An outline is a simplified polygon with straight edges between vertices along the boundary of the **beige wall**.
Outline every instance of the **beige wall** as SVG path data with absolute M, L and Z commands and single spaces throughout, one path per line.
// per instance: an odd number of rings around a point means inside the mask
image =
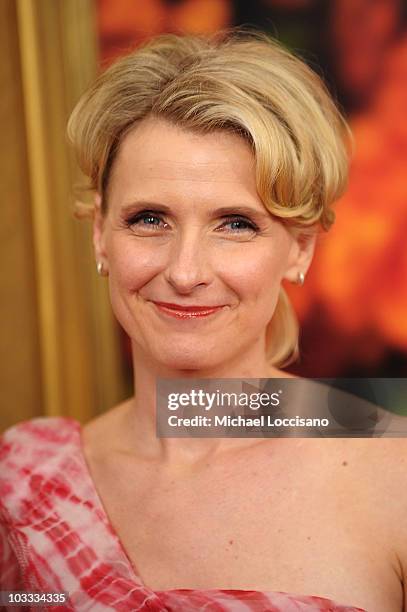
M 72 215 L 73 192 L 72 185 L 80 180 L 65 139 L 66 120 L 76 100 L 96 72 L 96 47 L 94 29 L 94 7 L 90 0 L 1 0 L 0 7 L 0 130 L 2 137 L 0 172 L 2 203 L 0 207 L 1 323 L 1 400 L 0 429 L 32 416 L 64 414 L 85 421 L 123 398 L 126 393 L 118 342 L 118 330 L 112 318 L 106 290 L 106 281 L 96 276 L 90 238 L 90 226 L 74 219 Z

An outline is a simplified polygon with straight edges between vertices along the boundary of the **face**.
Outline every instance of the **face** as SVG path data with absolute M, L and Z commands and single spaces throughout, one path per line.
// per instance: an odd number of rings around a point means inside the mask
M 177 370 L 207 370 L 247 358 L 260 360 L 265 358 L 265 332 L 276 305 L 282 279 L 296 280 L 299 271 L 305 272 L 312 254 L 310 244 L 306 246 L 266 210 L 256 191 L 254 157 L 247 143 L 238 136 L 225 132 L 198 135 L 157 119 L 146 119 L 124 138 L 114 163 L 107 192 L 107 212 L 104 216 L 97 205 L 94 228 L 95 255 L 108 271 L 112 306 L 116 316 L 132 340 L 135 352 L 162 366 Z

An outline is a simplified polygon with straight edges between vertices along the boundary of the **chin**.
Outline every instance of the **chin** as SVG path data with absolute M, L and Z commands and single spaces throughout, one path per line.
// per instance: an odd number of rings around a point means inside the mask
M 196 371 L 212 369 L 222 364 L 224 360 L 221 355 L 216 356 L 216 351 L 210 350 L 202 346 L 198 347 L 196 345 L 192 346 L 179 346 L 169 346 L 165 347 L 161 346 L 159 351 L 154 351 L 155 360 L 165 367 L 170 369 L 184 371 Z

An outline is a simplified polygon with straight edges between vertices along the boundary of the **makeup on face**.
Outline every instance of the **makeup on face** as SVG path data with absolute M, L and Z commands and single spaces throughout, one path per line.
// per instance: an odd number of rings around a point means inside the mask
M 293 240 L 288 230 L 268 212 L 257 193 L 254 158 L 250 146 L 239 137 L 230 133 L 193 134 L 158 119 L 140 125 L 124 138 L 112 169 L 107 215 L 98 241 L 108 261 L 111 300 L 115 314 L 135 345 L 152 359 L 173 368 L 204 368 L 227 361 L 248 351 L 257 359 L 264 358 L 266 329 L 276 307 L 281 281 L 286 271 Z

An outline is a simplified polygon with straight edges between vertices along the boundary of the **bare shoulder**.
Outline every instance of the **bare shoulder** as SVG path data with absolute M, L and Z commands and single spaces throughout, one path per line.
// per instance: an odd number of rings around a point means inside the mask
M 353 451 L 366 475 L 367 481 L 374 488 L 378 488 L 382 494 L 389 493 L 387 494 L 398 492 L 396 497 L 399 503 L 403 497 L 407 504 L 407 437 L 379 437 L 354 440 L 350 439 L 344 441 L 351 447 L 352 443 L 354 447 Z M 386 498 L 388 506 L 394 506 L 395 498 Z
M 130 398 L 89 421 L 82 428 L 82 441 L 85 449 L 89 455 L 105 455 L 109 453 L 109 449 L 121 444 L 121 433 L 123 429 L 123 421 L 128 413 L 128 409 L 132 399 Z
M 370 440 L 366 440 L 367 452 L 367 457 L 370 461 L 372 478 L 377 478 L 380 485 L 384 491 L 397 493 L 396 498 L 399 502 L 407 503 L 407 437 L 388 437 L 384 438 L 375 438 Z
M 393 541 L 395 554 L 400 566 L 401 579 L 403 584 L 405 606 L 407 606 L 407 438 L 386 439 L 386 461 L 386 469 L 383 477 L 390 482 L 385 489 L 391 502 L 389 505 L 389 514 L 388 519 L 393 527 Z M 383 500 L 385 505 L 387 500 Z
M 384 494 L 388 494 L 388 498 L 383 500 L 393 514 L 388 519 L 396 518 L 397 531 L 400 536 L 404 535 L 404 556 L 407 563 L 407 437 L 401 437 L 399 438 L 388 438 L 376 440 L 381 443 L 378 455 L 381 460 L 381 467 L 378 473 L 380 484 Z
M 407 589 L 407 437 L 394 438 L 385 438 L 365 440 L 366 458 L 368 466 L 368 472 L 372 500 L 378 505 L 375 511 L 379 513 L 383 529 L 389 533 L 389 537 L 404 589 Z M 405 591 L 404 596 L 407 602 L 407 595 Z

